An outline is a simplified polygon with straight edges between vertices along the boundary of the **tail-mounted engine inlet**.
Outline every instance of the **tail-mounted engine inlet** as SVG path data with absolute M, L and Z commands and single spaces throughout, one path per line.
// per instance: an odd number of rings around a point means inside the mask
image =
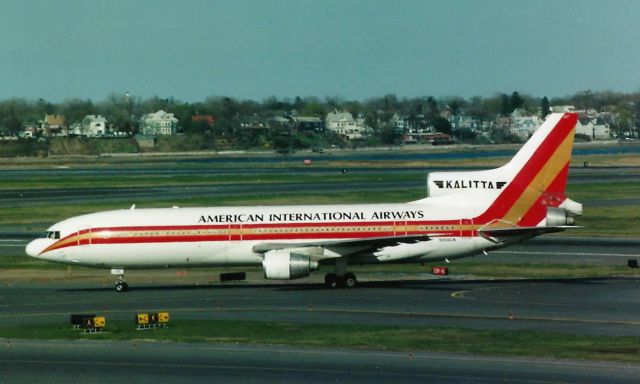
M 546 222 L 546 226 L 551 227 L 561 226 L 574 225 L 575 223 L 574 215 L 566 209 L 562 208 L 548 207 L 547 210 Z

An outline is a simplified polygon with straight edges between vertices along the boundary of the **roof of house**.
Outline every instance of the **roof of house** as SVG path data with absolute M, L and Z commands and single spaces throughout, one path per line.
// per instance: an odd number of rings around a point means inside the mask
M 86 115 L 83 120 L 83 121 L 88 122 L 101 122 L 106 123 L 107 119 L 100 115 Z
M 175 114 L 166 112 L 163 110 L 159 110 L 158 112 L 146 114 L 141 117 L 141 120 L 170 120 L 173 122 L 178 122 L 178 119 L 174 117 L 174 115 Z
M 326 119 L 326 121 L 355 121 L 352 115 L 348 112 L 342 112 L 334 111 L 328 113 Z
M 51 115 L 45 115 L 45 124 L 52 125 L 64 125 L 66 121 L 64 115 L 60 115 L 55 114 Z
M 297 116 L 292 119 L 297 122 L 303 122 L 316 123 L 320 123 L 321 121 L 321 119 L 317 117 L 301 116 Z
M 208 124 L 214 124 L 216 118 L 212 115 L 194 115 L 191 117 L 191 121 L 195 123 L 202 122 L 204 122 Z

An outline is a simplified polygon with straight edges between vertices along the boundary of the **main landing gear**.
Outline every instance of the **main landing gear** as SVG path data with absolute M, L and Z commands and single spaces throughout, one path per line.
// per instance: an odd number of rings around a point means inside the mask
M 338 274 L 333 273 L 329 273 L 325 275 L 325 286 L 328 288 L 354 288 L 357 284 L 357 280 L 355 274 L 349 272 L 341 276 L 336 275 Z
M 110 274 L 117 275 L 118 275 L 118 278 L 115 284 L 115 290 L 118 292 L 124 292 L 128 291 L 129 287 L 125 280 L 124 275 L 124 269 L 112 269 Z
M 336 261 L 335 265 L 336 273 L 329 273 L 325 275 L 325 286 L 328 288 L 354 288 L 357 284 L 357 280 L 355 274 L 350 272 L 346 272 L 347 261 L 345 258 L 341 258 Z

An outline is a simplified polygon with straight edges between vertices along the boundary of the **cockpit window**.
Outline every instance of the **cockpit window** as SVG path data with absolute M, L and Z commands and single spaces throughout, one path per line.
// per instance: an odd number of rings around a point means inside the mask
M 60 232 L 58 231 L 48 231 L 45 233 L 45 237 L 49 239 L 60 239 Z

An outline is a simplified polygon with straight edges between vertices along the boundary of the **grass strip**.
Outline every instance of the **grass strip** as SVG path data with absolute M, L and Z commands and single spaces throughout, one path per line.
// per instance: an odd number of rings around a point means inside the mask
M 391 182 L 414 181 L 424 179 L 424 174 L 416 173 L 407 173 L 397 174 L 387 173 L 353 174 L 342 175 L 336 170 L 335 174 L 320 173 L 298 174 L 292 175 L 276 172 L 258 175 L 252 174 L 245 175 L 227 174 L 217 175 L 213 174 L 207 175 L 121 175 L 89 176 L 85 175 L 71 176 L 41 176 L 30 178 L 4 179 L 1 190 L 46 190 L 54 188 L 113 188 L 122 187 L 133 188 L 137 187 L 204 186 L 239 184 L 258 185 L 276 183 L 292 183 L 301 184 L 313 182 L 333 183 L 376 182 Z
M 616 182 L 612 183 L 594 183 L 568 184 L 566 194 L 573 200 L 580 202 L 590 200 L 602 200 L 625 199 L 632 199 L 637 198 L 640 194 L 640 183 L 634 182 Z
M 584 216 L 577 218 L 576 223 L 583 228 L 570 231 L 571 236 L 584 237 L 636 237 L 640 236 L 640 207 L 633 205 L 623 205 L 621 206 L 606 206 L 584 207 L 585 212 Z
M 107 320 L 106 333 L 87 336 L 72 330 L 69 325 L 55 324 L 0 326 L 0 337 L 16 339 L 82 339 L 89 338 L 103 340 L 148 340 L 182 342 L 233 343 L 279 345 L 310 347 L 357 348 L 376 350 L 413 351 L 434 351 L 486 355 L 498 355 L 616 361 L 634 363 L 640 363 L 640 338 L 585 335 L 576 335 L 530 331 L 480 330 L 448 327 L 413 327 L 381 326 L 358 324 L 298 324 L 282 322 L 241 321 L 229 320 L 177 320 L 167 329 L 136 331 L 133 322 L 111 321 Z

